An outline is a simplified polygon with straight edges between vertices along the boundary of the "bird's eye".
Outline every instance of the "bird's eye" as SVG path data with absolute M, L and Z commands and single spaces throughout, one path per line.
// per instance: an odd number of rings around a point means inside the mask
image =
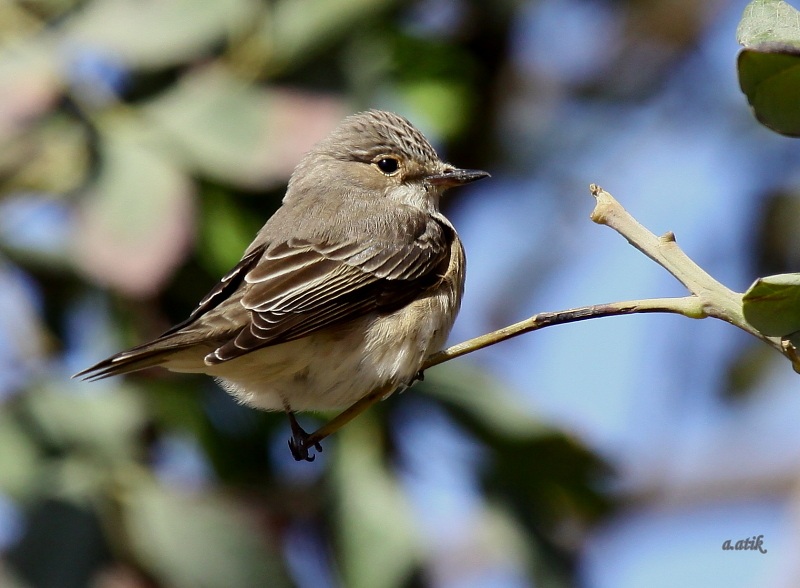
M 379 170 L 385 174 L 390 175 L 394 173 L 398 170 L 399 166 L 399 162 L 396 158 L 388 157 L 384 157 L 377 161 L 376 164 Z

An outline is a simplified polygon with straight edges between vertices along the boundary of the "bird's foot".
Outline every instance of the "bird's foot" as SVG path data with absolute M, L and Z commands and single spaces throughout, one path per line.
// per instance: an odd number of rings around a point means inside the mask
M 309 434 L 300 426 L 292 412 L 286 412 L 289 418 L 292 435 L 288 442 L 289 447 L 293 458 L 297 461 L 302 461 L 313 462 L 316 456 L 311 454 L 309 449 L 314 448 L 318 452 L 322 452 L 322 447 L 319 441 L 309 442 L 313 438 L 313 434 Z

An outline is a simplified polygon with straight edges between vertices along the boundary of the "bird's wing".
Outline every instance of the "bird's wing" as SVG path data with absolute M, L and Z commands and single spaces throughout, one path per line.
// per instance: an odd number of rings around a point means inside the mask
M 160 335 L 159 340 L 184 330 L 205 315 L 209 315 L 215 309 L 232 300 L 241 286 L 247 274 L 258 262 L 264 251 L 264 246 L 249 251 L 237 264 L 234 268 L 223 277 L 217 284 L 200 302 L 187 319 L 175 325 Z
M 294 239 L 268 247 L 259 260 L 246 274 L 239 287 L 241 294 L 235 310 L 225 305 L 199 319 L 200 323 L 216 320 L 216 314 L 234 311 L 244 323 L 235 335 L 206 357 L 206 362 L 211 364 L 225 362 L 262 347 L 292 340 L 370 312 L 399 308 L 441 279 L 449 257 L 452 235 L 448 227 L 431 220 L 422 235 L 402 243 L 384 244 L 351 242 L 324 244 Z
M 221 333 L 218 344 L 226 340 L 225 335 L 236 329 L 233 316 L 227 321 L 225 312 L 220 312 L 221 308 L 237 299 L 237 293 L 247 273 L 257 262 L 265 249 L 261 247 L 248 252 L 243 258 L 201 301 L 198 306 L 187 319 L 169 329 L 153 340 L 115 354 L 77 373 L 71 377 L 96 380 L 163 364 L 174 352 L 200 344 L 214 349 L 215 332 Z M 211 321 L 199 329 L 195 326 L 204 317 L 216 317 L 216 321 Z
M 203 346 L 213 350 L 204 358 L 207 364 L 222 363 L 263 347 L 296 339 L 375 310 L 389 310 L 403 306 L 440 280 L 446 269 L 454 233 L 450 225 L 428 217 L 425 222 L 412 223 L 397 232 L 408 237 L 389 242 L 344 240 L 334 244 L 291 238 L 285 241 L 261 244 L 251 248 L 239 263 L 206 296 L 186 320 L 170 329 L 154 340 L 114 355 L 75 375 L 89 379 L 98 379 L 166 363 L 174 352 L 196 346 Z

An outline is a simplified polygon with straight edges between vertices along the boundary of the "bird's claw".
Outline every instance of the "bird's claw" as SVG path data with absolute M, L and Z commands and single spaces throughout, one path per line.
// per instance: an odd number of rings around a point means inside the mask
M 288 441 L 288 445 L 293 458 L 297 461 L 302 461 L 313 462 L 316 456 L 311 454 L 309 449 L 314 448 L 318 452 L 322 452 L 322 447 L 320 442 L 316 441 L 309 444 L 310 439 L 312 439 L 312 434 L 307 433 L 299 424 L 292 413 L 290 411 L 289 416 L 292 435 Z

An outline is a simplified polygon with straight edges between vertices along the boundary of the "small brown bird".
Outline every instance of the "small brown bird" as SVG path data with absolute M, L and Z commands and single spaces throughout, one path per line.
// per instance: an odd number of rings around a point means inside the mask
M 445 189 L 489 176 L 483 171 L 458 169 L 441 161 L 427 139 L 403 117 L 387 112 L 373 110 L 350 116 L 306 155 L 292 174 L 282 205 L 257 234 L 239 262 L 186 319 L 154 340 L 116 354 L 75 375 L 92 380 L 157 366 L 178 372 L 195 372 L 209 374 L 241 402 L 263 410 L 286 410 L 294 433 L 289 443 L 295 458 L 311 460 L 304 442 L 308 436 L 295 421 L 293 411 L 344 409 L 378 388 L 388 388 L 389 393 L 414 381 L 425 359 L 443 347 L 459 308 L 464 285 L 465 259 L 463 247 L 451 222 L 439 212 L 439 199 Z

